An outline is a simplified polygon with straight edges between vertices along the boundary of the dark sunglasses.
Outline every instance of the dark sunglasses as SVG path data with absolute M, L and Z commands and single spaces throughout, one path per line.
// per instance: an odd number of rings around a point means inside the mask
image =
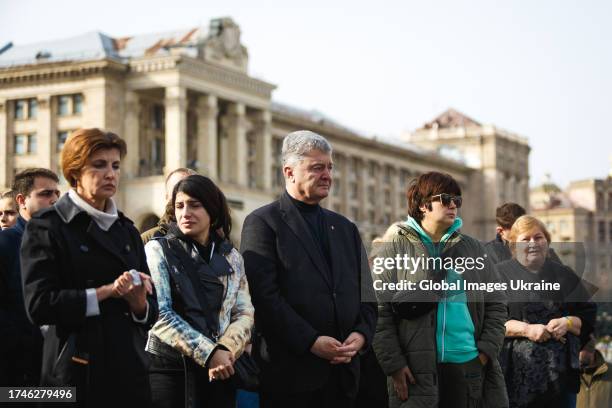
M 451 202 L 455 202 L 454 203 L 457 208 L 460 208 L 462 204 L 462 197 L 460 196 L 455 196 L 445 193 L 441 193 L 443 194 L 438 194 L 431 197 L 432 201 L 435 201 L 434 198 L 439 196 L 440 198 L 439 200 L 442 205 L 446 207 L 450 206 Z

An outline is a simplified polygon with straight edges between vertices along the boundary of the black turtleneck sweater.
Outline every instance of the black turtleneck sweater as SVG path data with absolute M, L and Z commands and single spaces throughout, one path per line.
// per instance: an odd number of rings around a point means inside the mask
M 322 208 L 319 204 L 309 204 L 295 199 L 287 192 L 284 193 L 289 197 L 300 213 L 307 225 L 314 241 L 324 256 L 327 263 L 331 270 L 332 266 L 331 259 L 329 237 L 325 215 Z

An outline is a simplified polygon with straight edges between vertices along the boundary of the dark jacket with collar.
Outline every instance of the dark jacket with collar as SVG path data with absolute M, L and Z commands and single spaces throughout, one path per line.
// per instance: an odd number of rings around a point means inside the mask
M 612 408 L 612 370 L 610 364 L 605 361 L 600 351 L 595 350 L 595 358 L 594 367 L 589 370 L 583 371 L 580 378 L 581 382 L 580 391 L 577 398 L 576 408 Z
M 119 212 L 119 218 L 107 232 L 103 231 L 87 213 L 76 205 L 66 194 L 52 207 L 36 214 L 27 225 L 21 249 L 21 260 L 26 308 L 30 318 L 36 325 L 51 325 L 45 336 L 42 381 L 43 385 L 77 385 L 77 398 L 91 406 L 108 406 L 117 401 L 147 406 L 150 400 L 150 389 L 148 381 L 148 359 L 145 350 L 146 332 L 157 319 L 157 303 L 155 294 L 147 296 L 149 308 L 147 321 L 143 324 L 134 322 L 126 300 L 111 297 L 99 303 L 100 315 L 86 318 L 86 288 L 95 288 L 111 283 L 125 271 L 133 269 L 149 274 L 144 251 L 138 232 L 130 220 Z M 87 365 L 74 363 L 73 357 L 88 361 Z
M 13 227 L 0 232 L 0 279 L 2 283 L 0 289 L 0 380 L 6 385 L 37 385 L 40 373 L 40 356 L 42 348 L 42 337 L 39 327 L 31 323 L 28 319 L 24 305 L 19 253 L 26 220 L 20 216 Z
M 484 245 L 485 250 L 490 260 L 495 264 L 505 261 L 512 258 L 512 254 L 508 245 L 502 238 L 498 233 L 494 239 L 488 242 Z
M 242 230 L 241 249 L 256 315 L 255 322 L 265 341 L 268 361 L 262 361 L 261 383 L 264 391 L 292 393 L 312 391 L 321 388 L 328 382 L 333 365 L 309 351 L 318 336 L 331 336 L 342 342 L 353 331 L 362 333 L 368 345 L 371 344 L 376 324 L 376 303 L 362 302 L 361 289 L 368 290 L 372 289 L 367 257 L 356 226 L 344 217 L 327 209 L 323 209 L 330 245 L 331 269 L 303 218 L 286 192 L 279 200 L 256 210 L 246 218 Z M 359 358 L 353 358 L 350 364 L 340 366 L 343 374 L 343 391 L 350 395 L 356 393 L 359 376 Z

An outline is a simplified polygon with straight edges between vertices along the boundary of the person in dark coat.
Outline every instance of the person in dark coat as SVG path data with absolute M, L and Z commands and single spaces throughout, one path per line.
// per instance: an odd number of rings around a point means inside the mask
M 485 249 L 490 260 L 495 264 L 513 258 L 509 248 L 509 237 L 512 226 L 516 219 L 526 213 L 525 209 L 518 204 L 509 202 L 502 205 L 496 209 L 496 221 L 497 225 L 496 230 L 496 237 L 485 244 Z
M 117 190 L 121 160 L 126 154 L 125 142 L 116 135 L 96 129 L 81 129 L 74 132 L 64 146 L 62 153 L 62 171 L 71 188 L 54 206 L 35 214 L 26 227 L 21 250 L 21 262 L 26 310 L 35 325 L 50 325 L 44 339 L 42 386 L 76 386 L 77 403 L 69 406 L 105 407 L 112 406 L 149 406 L 151 399 L 148 375 L 148 358 L 145 350 L 146 332 L 157 319 L 158 308 L 148 271 L 143 244 L 133 223 L 117 210 L 112 197 Z
M 40 328 L 29 321 L 24 305 L 19 252 L 26 224 L 37 211 L 52 206 L 57 200 L 59 196 L 58 184 L 59 180 L 56 174 L 46 168 L 29 168 L 17 174 L 13 182 L 14 200 L 18 201 L 19 213 L 16 224 L 0 233 L 0 303 L 0 386 L 34 386 L 39 385 L 42 354 L 42 336 Z
M 551 260 L 548 256 L 548 246 L 550 242 L 550 235 L 544 224 L 535 217 L 525 215 L 518 218 L 512 227 L 510 235 L 513 258 L 496 265 L 502 280 L 507 285 L 508 315 L 504 344 L 500 358 L 504 373 L 511 407 L 530 408 L 565 407 L 571 394 L 576 394 L 580 389 L 579 352 L 588 342 L 595 325 L 596 305 L 590 300 L 593 290 L 568 267 Z M 558 284 L 557 288 L 545 286 L 541 283 Z
M 287 135 L 283 141 L 282 156 L 286 190 L 277 201 L 256 210 L 247 217 L 243 225 L 241 247 L 255 311 L 256 326 L 261 335 L 254 343 L 254 353 L 258 356 L 261 366 L 261 407 L 348 407 L 353 403 L 358 388 L 360 369 L 359 353 L 364 351 L 371 343 L 376 323 L 376 309 L 367 257 L 356 226 L 340 214 L 322 208 L 319 204 L 329 193 L 332 181 L 332 166 L 331 147 L 325 138 L 310 131 L 298 131 Z M 372 291 L 370 298 L 361 297 L 367 289 Z

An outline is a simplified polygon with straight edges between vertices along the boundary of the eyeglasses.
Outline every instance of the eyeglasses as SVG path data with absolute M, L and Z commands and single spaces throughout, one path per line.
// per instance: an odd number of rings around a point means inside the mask
M 438 194 L 431 197 L 431 198 L 433 202 L 435 197 L 440 197 L 439 201 L 442 205 L 446 207 L 450 206 L 451 202 L 455 202 L 454 203 L 457 208 L 460 208 L 462 204 L 462 197 L 460 196 L 455 196 L 445 193 L 441 193 L 443 194 Z

